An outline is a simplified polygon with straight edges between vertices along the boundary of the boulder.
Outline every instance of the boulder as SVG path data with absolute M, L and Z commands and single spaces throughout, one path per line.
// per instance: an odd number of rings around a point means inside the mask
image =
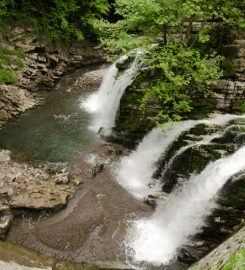
M 26 53 L 29 52 L 31 52 L 35 50 L 36 46 L 28 44 L 24 44 L 21 42 L 16 42 L 16 45 L 15 43 L 16 48 L 17 48 Z
M 154 208 L 156 207 L 158 202 L 163 202 L 167 200 L 168 196 L 168 194 L 164 192 L 160 192 L 160 193 L 148 195 L 148 196 L 144 198 L 144 202 L 149 205 L 153 207 Z
M 69 197 L 73 190 L 69 186 L 63 185 L 57 185 L 51 182 L 42 182 L 38 183 L 32 184 L 25 188 L 20 186 L 19 188 L 15 189 L 13 194 L 11 195 L 9 200 L 9 204 L 11 208 L 25 208 L 39 210 L 46 209 L 50 209 L 57 210 L 61 208 L 66 205 Z
M 4 98 L 10 102 L 10 106 L 16 110 L 20 112 L 23 112 L 35 106 L 37 103 L 33 95 L 26 90 L 16 86 L 12 85 L 1 85 L 0 88 L 0 92 L 2 93 L 2 97 L 0 97 L 0 99 Z M 6 107 L 5 110 L 7 111 L 11 109 Z
M 124 57 L 120 59 L 116 62 L 116 67 L 120 70 L 124 70 L 129 68 L 133 60 L 133 57 L 127 56 L 128 57 Z

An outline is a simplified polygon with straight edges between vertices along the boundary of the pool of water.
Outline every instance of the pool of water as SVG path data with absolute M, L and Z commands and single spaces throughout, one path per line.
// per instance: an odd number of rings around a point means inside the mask
M 48 93 L 43 94 L 44 99 L 41 105 L 27 112 L 8 124 L 8 125 L 0 134 L 0 148 L 5 148 L 11 150 L 23 159 L 31 161 L 66 162 L 71 161 L 80 153 L 86 150 L 96 142 L 96 135 L 87 128 L 90 122 L 90 115 L 80 108 L 81 99 L 85 97 L 89 91 L 96 90 L 96 85 L 92 84 L 88 87 L 89 84 L 83 87 L 75 87 L 77 81 L 87 70 L 80 70 L 66 76 L 59 81 L 54 89 Z

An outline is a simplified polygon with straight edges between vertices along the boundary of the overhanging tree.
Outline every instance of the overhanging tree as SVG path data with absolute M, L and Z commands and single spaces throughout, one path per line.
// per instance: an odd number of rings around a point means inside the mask
M 137 0 L 133 1 L 127 0 L 115 0 L 115 11 L 122 18 L 115 23 L 110 23 L 104 20 L 100 20 L 96 22 L 95 26 L 101 37 L 102 44 L 113 54 L 125 53 L 137 47 L 145 48 L 147 51 L 147 62 L 150 68 L 156 70 L 154 78 L 151 79 L 142 102 L 142 108 L 146 107 L 149 99 L 153 97 L 158 100 L 162 107 L 159 115 L 163 121 L 176 120 L 180 120 L 185 114 L 191 110 L 191 103 L 193 95 L 203 93 L 210 91 L 212 83 L 219 79 L 222 75 L 220 64 L 223 58 L 218 55 L 211 43 L 213 33 L 215 28 L 243 29 L 245 25 L 244 14 L 245 1 L 237 0 L 225 1 L 221 0 Z M 159 44 L 153 47 L 152 44 Z

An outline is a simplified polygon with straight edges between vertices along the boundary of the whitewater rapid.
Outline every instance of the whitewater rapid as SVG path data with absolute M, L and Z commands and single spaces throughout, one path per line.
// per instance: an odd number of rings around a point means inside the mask
M 90 129 L 96 132 L 103 128 L 103 134 L 110 134 L 112 129 L 115 125 L 116 116 L 120 102 L 122 96 L 125 90 L 133 81 L 137 75 L 139 70 L 142 63 L 142 52 L 137 50 L 134 60 L 130 66 L 120 74 L 116 66 L 118 61 L 122 61 L 129 56 L 124 56 L 110 66 L 106 74 L 98 91 L 88 96 L 81 104 L 81 108 L 85 110 L 93 115 L 92 123 Z
M 161 185 L 157 180 L 152 178 L 153 174 L 157 167 L 157 161 L 165 154 L 168 149 L 178 138 L 182 133 L 189 130 L 198 124 L 217 125 L 223 125 L 228 122 L 239 117 L 234 115 L 227 114 L 225 115 L 214 115 L 211 119 L 195 120 L 189 120 L 170 124 L 165 126 L 165 132 L 159 127 L 157 127 L 152 130 L 146 135 L 138 146 L 136 150 L 129 155 L 122 158 L 116 170 L 116 178 L 119 184 L 121 185 L 137 198 L 143 198 L 147 195 L 161 191 Z M 198 144 L 205 143 L 215 137 L 210 136 Z
M 204 224 L 204 220 L 216 206 L 215 201 L 217 193 L 232 176 L 245 168 L 245 147 L 243 147 L 232 155 L 218 160 L 209 164 L 199 175 L 194 175 L 182 186 L 169 195 L 168 199 L 162 203 L 158 204 L 155 212 L 149 219 L 140 219 L 132 222 L 128 230 L 125 242 L 128 256 L 136 263 L 145 262 L 158 266 L 164 264 L 168 264 L 175 258 L 177 250 L 183 245 L 188 242 L 189 237 L 196 234 Z M 122 158 L 117 171 L 117 179 L 119 183 L 137 198 L 141 199 L 148 195 L 160 191 L 161 185 L 157 180 L 152 178 L 154 172 L 157 166 L 156 164 L 159 159 L 182 133 L 201 123 L 209 125 L 223 125 L 234 119 L 240 118 L 245 116 L 225 115 L 216 115 L 211 118 L 198 121 L 185 121 L 169 126 L 165 132 L 158 128 L 153 129 L 150 133 L 146 135 L 136 150 L 128 156 Z M 194 144 L 204 144 L 209 142 L 214 138 L 221 137 L 219 132 L 212 135 L 203 136 L 203 140 Z M 191 146 L 191 145 L 180 148 L 179 153 L 184 149 Z
M 230 156 L 223 158 L 211 163 L 198 175 L 192 175 L 188 181 L 182 186 L 176 189 L 171 193 L 166 201 L 158 204 L 153 215 L 147 219 L 142 219 L 131 221 L 125 240 L 126 252 L 131 261 L 138 263 L 146 262 L 157 266 L 170 263 L 174 259 L 179 248 L 188 242 L 189 237 L 195 235 L 203 226 L 205 217 L 211 213 L 212 209 L 216 207 L 215 201 L 217 193 L 232 176 L 245 168 L 245 147 L 243 147 Z M 161 191 L 161 184 L 157 179 L 153 179 L 153 175 L 157 168 L 157 162 L 166 154 L 168 149 L 178 138 L 182 133 L 189 130 L 199 124 L 213 125 L 217 125 L 221 126 L 236 118 L 244 117 L 245 116 L 225 115 L 215 115 L 211 118 L 196 121 L 192 120 L 185 121 L 165 126 L 165 131 L 158 127 L 155 128 L 146 135 L 138 146 L 136 150 L 131 152 L 128 156 L 123 157 L 114 169 L 114 175 L 119 184 L 138 199 L 142 199 L 147 196 Z M 120 100 L 126 88 L 130 85 L 137 75 L 141 64 L 140 57 L 136 57 L 133 63 L 120 76 L 115 63 L 109 68 L 100 88 L 96 93 L 90 95 L 87 99 L 82 102 L 81 107 L 93 115 L 92 124 L 90 128 L 97 132 L 102 128 L 104 133 L 110 134 L 115 125 L 116 115 L 120 104 Z M 202 145 L 210 142 L 215 138 L 222 136 L 219 132 L 214 134 L 204 136 L 202 140 L 188 145 L 181 148 L 169 162 L 169 166 L 173 162 L 175 157 L 194 145 Z
M 245 147 L 243 147 L 229 157 L 222 158 L 210 164 L 203 170 L 201 174 L 191 177 L 187 184 L 176 190 L 170 195 L 166 203 L 158 205 L 156 211 L 150 219 L 146 220 L 139 220 L 134 222 L 128 233 L 127 243 L 133 254 L 134 260 L 138 262 L 143 261 L 157 265 L 166 264 L 170 262 L 176 254 L 177 249 L 187 242 L 189 237 L 197 233 L 203 225 L 205 217 L 210 214 L 215 205 L 215 197 L 218 192 L 230 177 L 242 170 L 245 169 Z
M 122 158 L 116 170 L 116 178 L 119 184 L 121 185 L 137 198 L 143 198 L 151 192 L 152 193 L 160 191 L 161 189 L 160 183 L 154 179 L 152 179 L 152 176 L 157 167 L 157 162 L 161 156 L 167 149 L 183 132 L 188 130 L 196 125 L 200 121 L 195 121 L 189 120 L 172 125 L 166 126 L 166 132 L 163 132 L 160 127 L 156 127 L 145 136 L 142 141 L 138 146 L 136 150 L 129 155 Z

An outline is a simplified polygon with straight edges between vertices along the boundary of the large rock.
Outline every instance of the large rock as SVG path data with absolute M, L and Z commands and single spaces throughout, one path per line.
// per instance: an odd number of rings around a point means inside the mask
M 26 90 L 16 86 L 12 85 L 1 85 L 0 88 L 1 98 L 0 96 L 0 101 L 2 100 L 7 106 L 4 108 L 0 108 L 1 109 L 5 109 L 6 111 L 10 110 L 16 110 L 20 112 L 23 112 L 31 108 L 37 104 L 37 103 L 33 95 Z
M 26 208 L 39 210 L 44 209 L 52 209 L 57 210 L 61 208 L 67 204 L 67 201 L 73 190 L 69 186 L 61 185 L 57 185 L 54 183 L 46 181 L 48 182 L 35 183 L 28 185 L 30 186 L 25 187 L 21 185 L 13 190 L 13 193 L 9 197 L 9 204 L 11 208 Z
M 2 150 L 0 153 L 0 203 L 5 204 L 11 208 L 49 209 L 58 209 L 66 205 L 68 199 L 74 191 L 73 187 L 68 185 L 69 180 L 67 172 L 51 175 L 42 170 L 23 163 L 16 163 L 10 159 L 10 151 Z

